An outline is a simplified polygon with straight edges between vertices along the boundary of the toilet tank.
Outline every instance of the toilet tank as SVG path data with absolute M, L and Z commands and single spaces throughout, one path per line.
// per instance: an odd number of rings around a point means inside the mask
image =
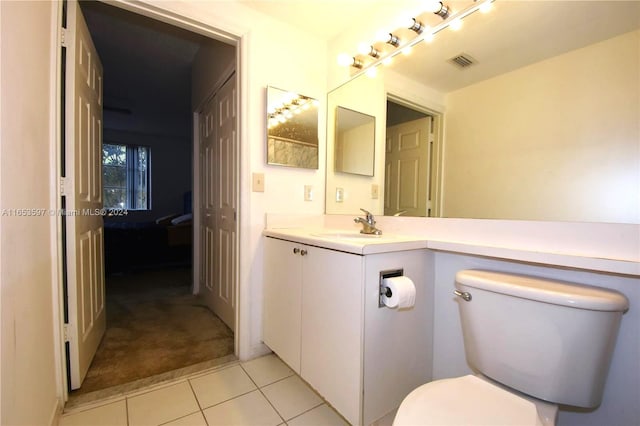
M 554 403 L 591 408 L 600 404 L 622 314 L 628 309 L 628 300 L 623 294 L 609 289 L 524 276 L 479 270 L 465 270 L 457 273 L 455 286 L 459 291 L 469 293 L 472 299 L 455 298 L 458 302 L 467 361 L 473 368 L 489 378 L 534 397 Z

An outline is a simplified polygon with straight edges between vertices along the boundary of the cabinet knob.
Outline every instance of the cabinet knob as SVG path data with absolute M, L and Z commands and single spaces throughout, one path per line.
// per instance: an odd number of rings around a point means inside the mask
M 303 256 L 307 255 L 307 250 L 302 249 L 301 251 L 300 249 L 300 253 L 302 257 Z
M 294 254 L 298 254 L 300 251 L 300 249 L 298 248 L 294 248 L 293 251 Z

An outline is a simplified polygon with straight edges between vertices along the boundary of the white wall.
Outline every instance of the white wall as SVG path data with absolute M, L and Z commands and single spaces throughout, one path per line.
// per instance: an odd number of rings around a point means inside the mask
M 29 425 L 51 424 L 58 406 L 56 377 L 59 370 L 55 354 L 53 310 L 58 303 L 52 291 L 52 275 L 55 271 L 51 239 L 54 229 L 54 219 L 47 214 L 33 217 L 14 217 L 1 214 L 0 219 L 0 244 L 2 255 L 0 260 L 1 312 L 1 424 L 6 425 L 22 424 Z M 51 180 L 50 170 L 57 154 L 52 152 L 53 126 L 51 115 L 53 81 L 51 63 L 54 52 L 51 34 L 58 4 L 49 1 L 33 2 L 13 2 L 1 1 L 0 5 L 1 73 L 0 158 L 0 209 L 34 208 L 47 209 L 55 207 L 52 202 L 55 185 Z
M 640 223 L 640 129 L 638 122 L 640 115 L 640 31 L 635 31 L 608 40 L 566 53 L 447 94 L 446 98 L 444 192 L 443 211 L 444 217 L 500 218 L 625 223 Z

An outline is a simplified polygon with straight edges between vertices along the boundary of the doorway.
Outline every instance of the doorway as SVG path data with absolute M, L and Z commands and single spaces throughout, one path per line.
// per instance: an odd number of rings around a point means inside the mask
M 186 368 L 205 361 L 196 356 L 197 345 L 187 341 L 176 345 L 179 360 L 157 370 L 148 368 L 155 358 L 167 359 L 170 346 L 181 338 L 166 335 L 173 329 L 180 329 L 205 346 L 211 346 L 214 340 L 223 341 L 218 346 L 202 351 L 205 358 L 224 359 L 235 354 L 234 331 L 209 309 L 194 272 L 194 263 L 216 267 L 209 256 L 202 258 L 194 229 L 198 229 L 198 192 L 201 170 L 194 163 L 194 153 L 193 114 L 200 102 L 216 90 L 215 83 L 228 79 L 236 64 L 236 50 L 234 46 L 99 2 L 81 2 L 89 29 L 104 66 L 104 146 L 124 146 L 122 158 L 124 178 L 119 185 L 111 176 L 103 175 L 106 199 L 108 190 L 127 194 L 138 170 L 129 160 L 145 148 L 147 181 L 145 206 L 136 205 L 140 198 L 136 191 L 136 202 L 120 201 L 126 214 L 104 217 L 107 315 L 107 331 L 93 363 L 101 359 L 101 349 L 115 348 L 116 359 L 103 365 L 126 363 L 134 376 L 109 372 L 104 376 L 121 376 L 121 383 L 134 381 L 168 368 L 175 370 L 181 361 Z M 166 337 L 165 345 L 152 338 L 162 354 L 137 356 L 122 339 L 114 345 L 113 337 L 127 337 L 131 341 L 142 341 L 127 324 L 134 325 L 143 336 L 151 336 L 153 327 Z M 212 51 L 220 59 L 216 64 L 207 63 Z M 236 182 L 238 170 L 236 166 L 232 171 Z M 142 368 L 130 367 L 138 361 Z M 196 66 L 206 70 L 195 73 Z M 151 326 L 145 329 L 144 320 Z M 205 73 L 211 78 L 200 78 Z

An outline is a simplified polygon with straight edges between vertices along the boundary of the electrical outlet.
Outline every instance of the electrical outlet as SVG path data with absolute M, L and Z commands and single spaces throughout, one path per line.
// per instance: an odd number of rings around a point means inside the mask
M 377 184 L 372 184 L 371 189 L 371 198 L 374 199 L 378 199 L 379 197 L 379 185 Z
M 264 192 L 264 173 L 253 173 L 252 178 L 252 188 L 253 192 Z
M 338 203 L 342 203 L 344 199 L 344 189 L 342 188 L 336 188 L 335 201 Z
M 312 201 L 313 199 L 313 189 L 312 185 L 305 185 L 304 188 L 304 200 L 307 201 Z

